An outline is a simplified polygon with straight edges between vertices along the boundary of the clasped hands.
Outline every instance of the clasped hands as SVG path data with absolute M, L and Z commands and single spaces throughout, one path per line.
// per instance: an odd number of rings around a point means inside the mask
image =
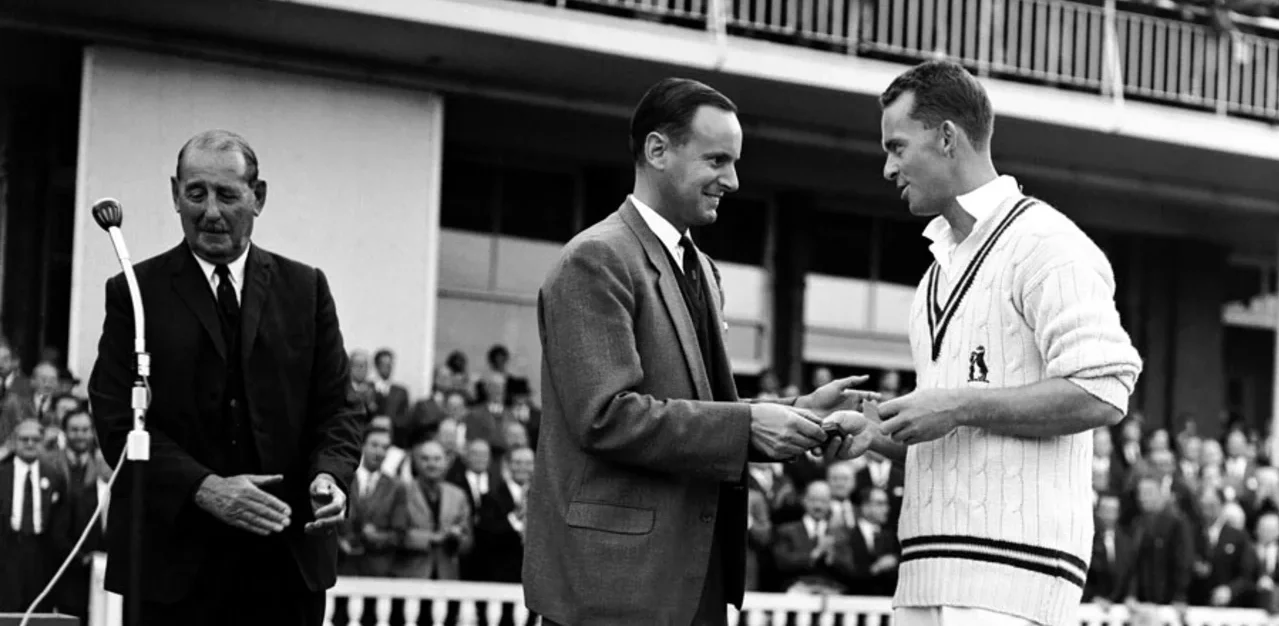
M 227 477 L 209 475 L 200 484 L 195 495 L 195 504 L 223 523 L 260 536 L 281 532 L 291 525 L 292 509 L 283 501 L 263 488 L 282 483 L 283 475 L 239 475 Z M 330 474 L 320 473 L 312 481 L 309 492 L 314 521 L 308 522 L 303 529 L 309 534 L 320 534 L 334 530 L 344 520 L 347 498 Z
M 752 428 L 752 443 L 773 460 L 788 460 L 811 450 L 829 460 L 847 460 L 861 456 L 877 441 L 889 441 L 903 445 L 913 445 L 942 438 L 964 423 L 968 412 L 961 390 L 930 389 L 918 390 L 879 404 L 880 394 L 851 388 L 866 382 L 867 376 L 853 376 L 834 381 L 797 400 L 794 406 L 761 403 L 751 404 Z

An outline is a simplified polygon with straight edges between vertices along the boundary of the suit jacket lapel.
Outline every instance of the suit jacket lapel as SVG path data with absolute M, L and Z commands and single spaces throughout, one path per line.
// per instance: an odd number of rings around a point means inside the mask
M 674 274 L 678 269 L 671 265 L 667 252 L 660 241 L 647 225 L 638 211 L 628 199 L 619 210 L 621 217 L 638 239 L 650 262 L 658 273 L 658 291 L 675 328 L 680 345 L 700 399 L 709 400 L 713 398 L 706 367 L 703 363 L 694 325 Z
M 172 277 L 174 290 L 195 315 L 212 338 L 218 352 L 224 361 L 227 359 L 225 340 L 221 331 L 221 325 L 215 307 L 214 297 L 208 282 L 194 256 L 185 243 L 168 252 L 172 257 L 173 276 Z
M 241 300 L 242 332 L 241 354 L 246 356 L 250 354 L 257 333 L 273 275 L 274 265 L 269 254 L 254 245 L 250 250 L 249 257 L 246 264 L 246 278 Z
M 14 497 L 13 488 L 15 466 L 12 455 L 8 460 L 0 463 L 0 526 L 9 526 L 13 509 L 13 501 Z

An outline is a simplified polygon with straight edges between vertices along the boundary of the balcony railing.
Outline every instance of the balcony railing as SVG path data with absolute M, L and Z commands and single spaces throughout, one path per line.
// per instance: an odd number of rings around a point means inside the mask
M 1062 0 L 537 0 L 572 10 L 596 11 L 849 54 L 911 63 L 944 56 L 961 62 L 978 74 L 1063 88 L 1138 99 L 1258 119 L 1279 120 L 1279 41 L 1251 32 L 1223 32 L 1209 24 L 1124 9 L 1127 3 L 1104 0 L 1093 2 Z

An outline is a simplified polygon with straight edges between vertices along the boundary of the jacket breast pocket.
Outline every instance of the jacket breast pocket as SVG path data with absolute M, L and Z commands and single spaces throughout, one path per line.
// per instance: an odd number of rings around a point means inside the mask
M 619 534 L 634 535 L 643 535 L 652 531 L 655 520 L 655 510 L 593 502 L 570 502 L 566 520 L 570 527 L 597 530 Z

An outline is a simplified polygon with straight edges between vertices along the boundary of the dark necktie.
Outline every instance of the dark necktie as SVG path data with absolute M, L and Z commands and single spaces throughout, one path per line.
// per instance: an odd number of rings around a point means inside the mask
M 680 245 L 682 249 L 682 259 L 683 271 L 690 284 L 700 296 L 700 261 L 691 241 L 685 234 L 680 240 Z
M 23 502 L 23 507 L 20 525 L 20 532 L 27 534 L 34 534 L 36 530 L 34 522 L 34 503 L 35 491 L 33 486 L 34 480 L 34 474 L 32 466 L 28 466 L 27 473 L 23 488 L 24 493 Z
M 229 348 L 233 350 L 238 346 L 238 339 L 240 324 L 240 310 L 239 303 L 232 284 L 229 269 L 225 264 L 220 264 L 215 267 L 215 275 L 218 279 L 217 294 L 218 303 L 224 327 L 225 337 Z

